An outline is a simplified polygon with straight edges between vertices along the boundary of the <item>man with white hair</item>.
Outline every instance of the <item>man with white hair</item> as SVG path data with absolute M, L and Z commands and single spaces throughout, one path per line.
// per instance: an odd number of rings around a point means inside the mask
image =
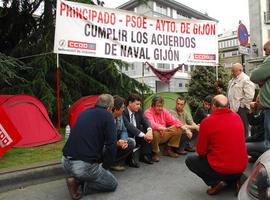
M 232 65 L 231 73 L 233 78 L 229 81 L 227 94 L 229 102 L 229 105 L 232 111 L 236 112 L 241 118 L 244 125 L 246 138 L 248 136 L 249 130 L 248 120 L 247 115 L 250 109 L 250 104 L 252 101 L 254 97 L 255 91 L 255 84 L 251 82 L 249 76 L 244 73 L 243 71 L 243 67 L 240 63 L 236 63 Z

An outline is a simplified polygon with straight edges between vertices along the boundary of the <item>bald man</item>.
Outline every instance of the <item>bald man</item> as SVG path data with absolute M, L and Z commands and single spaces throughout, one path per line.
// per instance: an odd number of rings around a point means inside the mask
M 249 127 L 247 115 L 249 112 L 250 108 L 250 104 L 252 101 L 254 97 L 255 91 L 255 84 L 250 81 L 249 76 L 244 73 L 243 71 L 243 67 L 240 63 L 236 63 L 232 65 L 231 73 L 232 77 L 233 78 L 229 81 L 227 94 L 229 101 L 229 105 L 232 110 L 233 111 L 240 115 L 241 118 L 244 125 L 245 131 L 246 138 L 249 134 Z
M 247 165 L 248 159 L 245 143 L 244 130 L 243 124 L 240 117 L 230 109 L 228 107 L 228 99 L 223 95 L 216 95 L 212 102 L 212 114 L 201 122 L 197 142 L 197 148 L 196 148 L 198 155 L 189 155 L 185 161 L 187 166 L 191 171 L 199 176 L 209 187 L 206 194 L 212 195 L 216 194 L 227 185 L 231 184 L 235 184 L 237 191 L 239 190 L 239 180 Z
M 266 57 L 267 56 L 262 64 L 252 71 L 251 77 L 251 81 L 260 85 L 260 92 L 259 94 L 260 98 L 260 102 L 263 107 L 264 111 L 265 118 L 264 118 L 265 138 L 265 146 L 268 150 L 270 147 L 270 55 L 270 40 L 264 44 L 264 49 Z

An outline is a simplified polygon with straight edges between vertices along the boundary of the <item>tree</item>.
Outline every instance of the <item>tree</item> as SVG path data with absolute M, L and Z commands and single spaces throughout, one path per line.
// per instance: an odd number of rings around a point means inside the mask
M 17 82 L 10 82 L 9 86 L 5 80 L 0 90 L 3 94 L 3 91 L 12 94 L 24 93 L 33 95 L 39 99 L 44 103 L 53 122 L 56 122 L 57 107 L 56 84 L 56 55 L 52 53 L 54 39 L 56 0 L 39 0 L 35 1 L 29 0 L 3 0 L 3 8 L 0 8 L 0 51 L 12 58 L 24 58 L 20 63 L 13 71 L 17 78 Z M 66 118 L 68 106 L 83 96 L 104 93 L 118 94 L 125 97 L 131 92 L 138 92 L 143 89 L 149 91 L 148 88 L 135 80 L 121 73 L 118 69 L 127 64 L 118 60 L 88 57 L 61 55 L 60 59 L 61 85 L 60 91 L 61 95 L 61 118 L 63 123 Z M 34 14 L 41 4 L 44 8 L 38 16 Z M 92 0 L 76 0 L 79 2 L 94 4 Z M 2 63 L 3 70 L 8 69 L 6 62 Z M 104 1 L 97 1 L 100 6 L 104 5 Z M 27 67 L 23 71 L 19 66 Z M 12 88 L 12 90 L 3 90 L 6 88 Z
M 191 74 L 191 79 L 189 83 L 188 92 L 188 96 L 187 98 L 192 111 L 193 113 L 196 109 L 207 95 L 212 95 L 212 96 L 216 95 L 216 69 L 215 67 L 205 66 L 196 66 L 194 71 Z M 222 94 L 226 94 L 228 81 L 229 81 L 229 75 L 228 71 L 222 66 L 218 66 L 218 76 L 219 80 L 218 84 L 219 88 L 219 93 Z

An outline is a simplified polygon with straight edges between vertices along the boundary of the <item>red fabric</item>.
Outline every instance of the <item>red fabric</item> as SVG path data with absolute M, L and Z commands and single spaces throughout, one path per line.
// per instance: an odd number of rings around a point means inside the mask
M 82 111 L 86 109 L 94 107 L 95 104 L 98 98 L 98 95 L 93 95 L 95 96 L 89 96 L 83 97 L 76 101 L 70 108 L 68 112 L 68 119 L 70 127 L 73 127 L 77 119 L 77 118 Z
M 197 143 L 197 151 L 200 156 L 207 156 L 208 161 L 210 165 L 216 172 L 224 174 L 241 173 L 245 170 L 248 160 L 245 142 L 245 137 L 243 124 L 240 116 L 233 112 L 229 109 L 225 108 L 226 109 L 219 109 L 215 111 L 208 117 L 203 120 L 200 126 Z
M 15 146 L 18 147 L 29 147 L 41 145 L 50 143 L 58 141 L 62 139 L 62 137 L 56 130 L 51 121 L 49 117 L 46 109 L 42 103 L 37 99 L 31 96 L 25 95 L 0 95 L 0 107 L 4 110 L 6 114 L 8 119 L 14 124 L 14 126 L 18 131 L 22 138 Z
M 178 66 L 177 68 L 170 70 L 164 70 L 162 71 L 157 69 L 153 66 L 147 62 L 146 62 L 149 66 L 153 72 L 161 81 L 165 83 L 169 83 L 170 80 L 175 73 L 179 70 L 181 66 Z M 183 63 L 182 65 L 184 65 Z
M 13 146 L 18 142 L 21 140 L 21 135 L 19 134 L 17 129 L 16 129 L 11 121 L 7 115 L 7 113 L 2 109 L 4 108 L 0 107 L 0 156 L 1 156 Z

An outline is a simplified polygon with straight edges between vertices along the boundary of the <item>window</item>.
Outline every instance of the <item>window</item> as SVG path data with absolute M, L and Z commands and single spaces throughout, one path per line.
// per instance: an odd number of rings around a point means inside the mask
M 182 73 L 183 69 L 183 65 L 181 64 L 179 64 L 179 68 L 180 66 L 179 71 L 181 71 Z
M 185 65 L 184 67 L 184 71 L 187 72 L 188 72 L 188 65 Z
M 170 64 L 162 63 L 158 63 L 157 66 L 158 70 L 159 69 L 169 70 L 170 68 Z
M 163 6 L 160 4 L 156 4 L 156 12 L 160 13 L 160 14 L 168 16 L 167 15 L 167 7 Z
M 232 56 L 234 56 L 238 55 L 238 51 L 232 51 Z
M 131 70 L 134 70 L 135 69 L 134 64 L 131 64 Z
M 179 83 L 179 87 L 182 88 L 183 86 L 183 84 L 181 83 Z

